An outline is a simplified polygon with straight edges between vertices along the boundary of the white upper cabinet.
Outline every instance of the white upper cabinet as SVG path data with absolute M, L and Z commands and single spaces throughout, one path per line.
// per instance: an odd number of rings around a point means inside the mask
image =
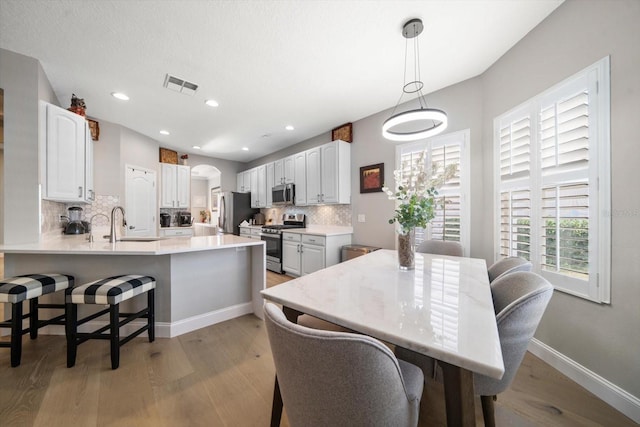
M 40 102 L 40 139 L 41 169 L 43 199 L 64 202 L 85 202 L 93 199 L 93 152 L 89 128 L 85 118 L 81 116 L 46 102 Z M 87 189 L 87 183 L 91 188 Z
M 274 162 L 274 185 L 286 184 L 290 183 L 294 183 L 294 156 L 290 156 L 283 159 L 278 160 Z
M 275 162 L 271 162 L 266 165 L 266 207 L 272 207 L 272 189 L 275 184 Z
M 301 152 L 294 155 L 294 172 L 295 194 L 295 204 L 302 206 L 307 204 L 307 190 L 306 163 L 306 152 Z
M 306 151 L 306 176 L 307 204 L 349 204 L 351 200 L 350 171 L 350 143 L 338 140 Z
M 242 193 L 247 193 L 251 191 L 250 171 L 243 171 L 245 172 L 241 172 L 237 173 L 237 186 L 236 191 Z
M 351 200 L 350 169 L 350 144 L 343 141 L 337 140 L 320 147 L 321 153 L 321 203 L 349 204 Z
M 254 208 L 262 208 L 266 207 L 266 164 L 250 170 L 251 190 L 251 206 Z
M 320 147 L 309 149 L 306 153 L 306 186 L 307 204 L 319 204 L 321 199 L 321 171 L 320 167 L 321 161 Z
M 167 208 L 188 208 L 190 195 L 190 167 L 180 165 L 161 163 L 161 188 L 160 207 Z
M 236 191 L 240 193 L 244 192 L 244 174 L 243 172 L 239 172 L 238 174 L 237 172 L 237 184 Z
M 177 207 L 182 208 L 188 208 L 190 205 L 190 192 L 191 174 L 189 166 L 185 166 L 177 165 L 177 178 L 176 193 Z
M 237 174 L 237 191 L 251 192 L 251 206 L 255 208 L 271 207 L 272 203 L 271 196 L 272 187 L 285 183 L 295 183 L 295 204 L 301 206 L 323 204 L 351 204 L 351 174 L 350 163 L 351 145 L 345 141 L 337 140 L 326 144 L 250 170 Z

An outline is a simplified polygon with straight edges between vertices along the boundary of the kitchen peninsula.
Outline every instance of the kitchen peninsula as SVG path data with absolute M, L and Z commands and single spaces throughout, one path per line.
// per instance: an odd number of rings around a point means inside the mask
M 151 241 L 119 241 L 114 244 L 102 239 L 89 243 L 83 235 L 71 236 L 57 236 L 45 239 L 38 243 L 0 246 L 0 251 L 5 252 L 5 277 L 23 274 L 57 272 L 75 275 L 76 285 L 101 278 L 122 274 L 141 274 L 153 276 L 156 280 L 156 337 L 173 337 L 226 320 L 250 313 L 262 318 L 262 299 L 259 292 L 265 288 L 265 246 L 263 241 L 231 235 L 221 235 L 183 238 L 161 238 Z M 126 301 L 123 311 L 136 310 L 143 301 Z M 62 294 L 51 295 L 52 301 L 61 302 Z

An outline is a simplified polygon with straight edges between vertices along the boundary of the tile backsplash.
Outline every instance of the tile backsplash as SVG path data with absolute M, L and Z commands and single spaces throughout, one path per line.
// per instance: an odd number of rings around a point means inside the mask
M 96 195 L 96 200 L 90 204 L 61 203 L 46 200 L 42 200 L 42 225 L 41 229 L 43 234 L 57 232 L 61 232 L 63 227 L 66 223 L 59 220 L 61 215 L 68 216 L 67 209 L 72 206 L 80 206 L 83 210 L 82 220 L 89 221 L 94 214 L 101 213 L 109 216 L 113 207 L 118 206 L 120 202 L 119 196 L 103 195 Z M 110 222 L 105 217 L 99 216 L 94 219 L 93 226 L 108 227 Z
M 307 215 L 307 224 L 326 225 L 351 226 L 352 214 L 351 205 L 323 205 L 321 206 L 294 206 L 278 208 L 272 208 L 260 209 L 267 221 L 271 218 L 273 223 L 281 223 L 283 213 L 294 213 Z M 101 213 L 109 216 L 113 207 L 118 206 L 120 202 L 119 196 L 105 195 L 96 195 L 96 200 L 90 204 L 68 204 L 42 200 L 42 233 L 60 232 L 65 223 L 59 221 L 59 216 L 68 214 L 67 209 L 72 206 L 79 206 L 83 208 L 82 220 L 89 221 L 94 214 Z M 109 227 L 109 222 L 105 217 L 99 216 L 94 219 L 93 226 Z M 181 209 L 160 209 L 161 213 L 166 211 L 172 215 L 172 225 L 175 225 L 175 214 Z
M 351 226 L 352 212 L 351 205 L 324 205 L 320 206 L 294 206 L 278 208 L 272 208 L 260 209 L 265 216 L 267 223 L 271 218 L 273 222 L 277 223 L 281 222 L 283 214 L 306 214 L 307 224 L 324 225 Z

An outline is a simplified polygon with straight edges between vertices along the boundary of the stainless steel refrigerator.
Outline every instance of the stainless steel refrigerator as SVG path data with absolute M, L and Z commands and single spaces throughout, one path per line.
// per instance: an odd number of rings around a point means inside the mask
M 259 210 L 251 207 L 251 200 L 250 193 L 223 192 L 219 194 L 219 214 L 218 225 L 223 233 L 230 234 L 239 235 L 239 224 L 246 220 L 248 223 Z

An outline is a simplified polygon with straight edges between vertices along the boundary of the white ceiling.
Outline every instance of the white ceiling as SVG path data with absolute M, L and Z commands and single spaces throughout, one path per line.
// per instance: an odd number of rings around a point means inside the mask
M 247 0 L 243 1 L 171 0 L 0 0 L 0 47 L 39 59 L 61 104 L 68 107 L 72 92 L 86 101 L 88 116 L 126 126 L 182 153 L 196 153 L 192 145 L 202 146 L 198 154 L 246 162 L 394 106 L 402 92 L 405 42 L 400 29 L 409 18 L 422 18 L 426 28 L 420 37 L 421 68 L 425 94 L 481 74 L 560 4 L 562 0 L 456 0 L 431 1 L 321 0 Z M 166 73 L 200 85 L 194 97 L 178 93 L 162 87 Z M 126 102 L 117 100 L 109 94 L 121 90 L 132 98 Z M 206 99 L 213 98 L 221 105 L 215 109 L 203 105 Z M 161 128 L 172 132 L 168 137 L 159 134 Z M 295 131 L 284 130 L 285 125 L 294 125 Z

